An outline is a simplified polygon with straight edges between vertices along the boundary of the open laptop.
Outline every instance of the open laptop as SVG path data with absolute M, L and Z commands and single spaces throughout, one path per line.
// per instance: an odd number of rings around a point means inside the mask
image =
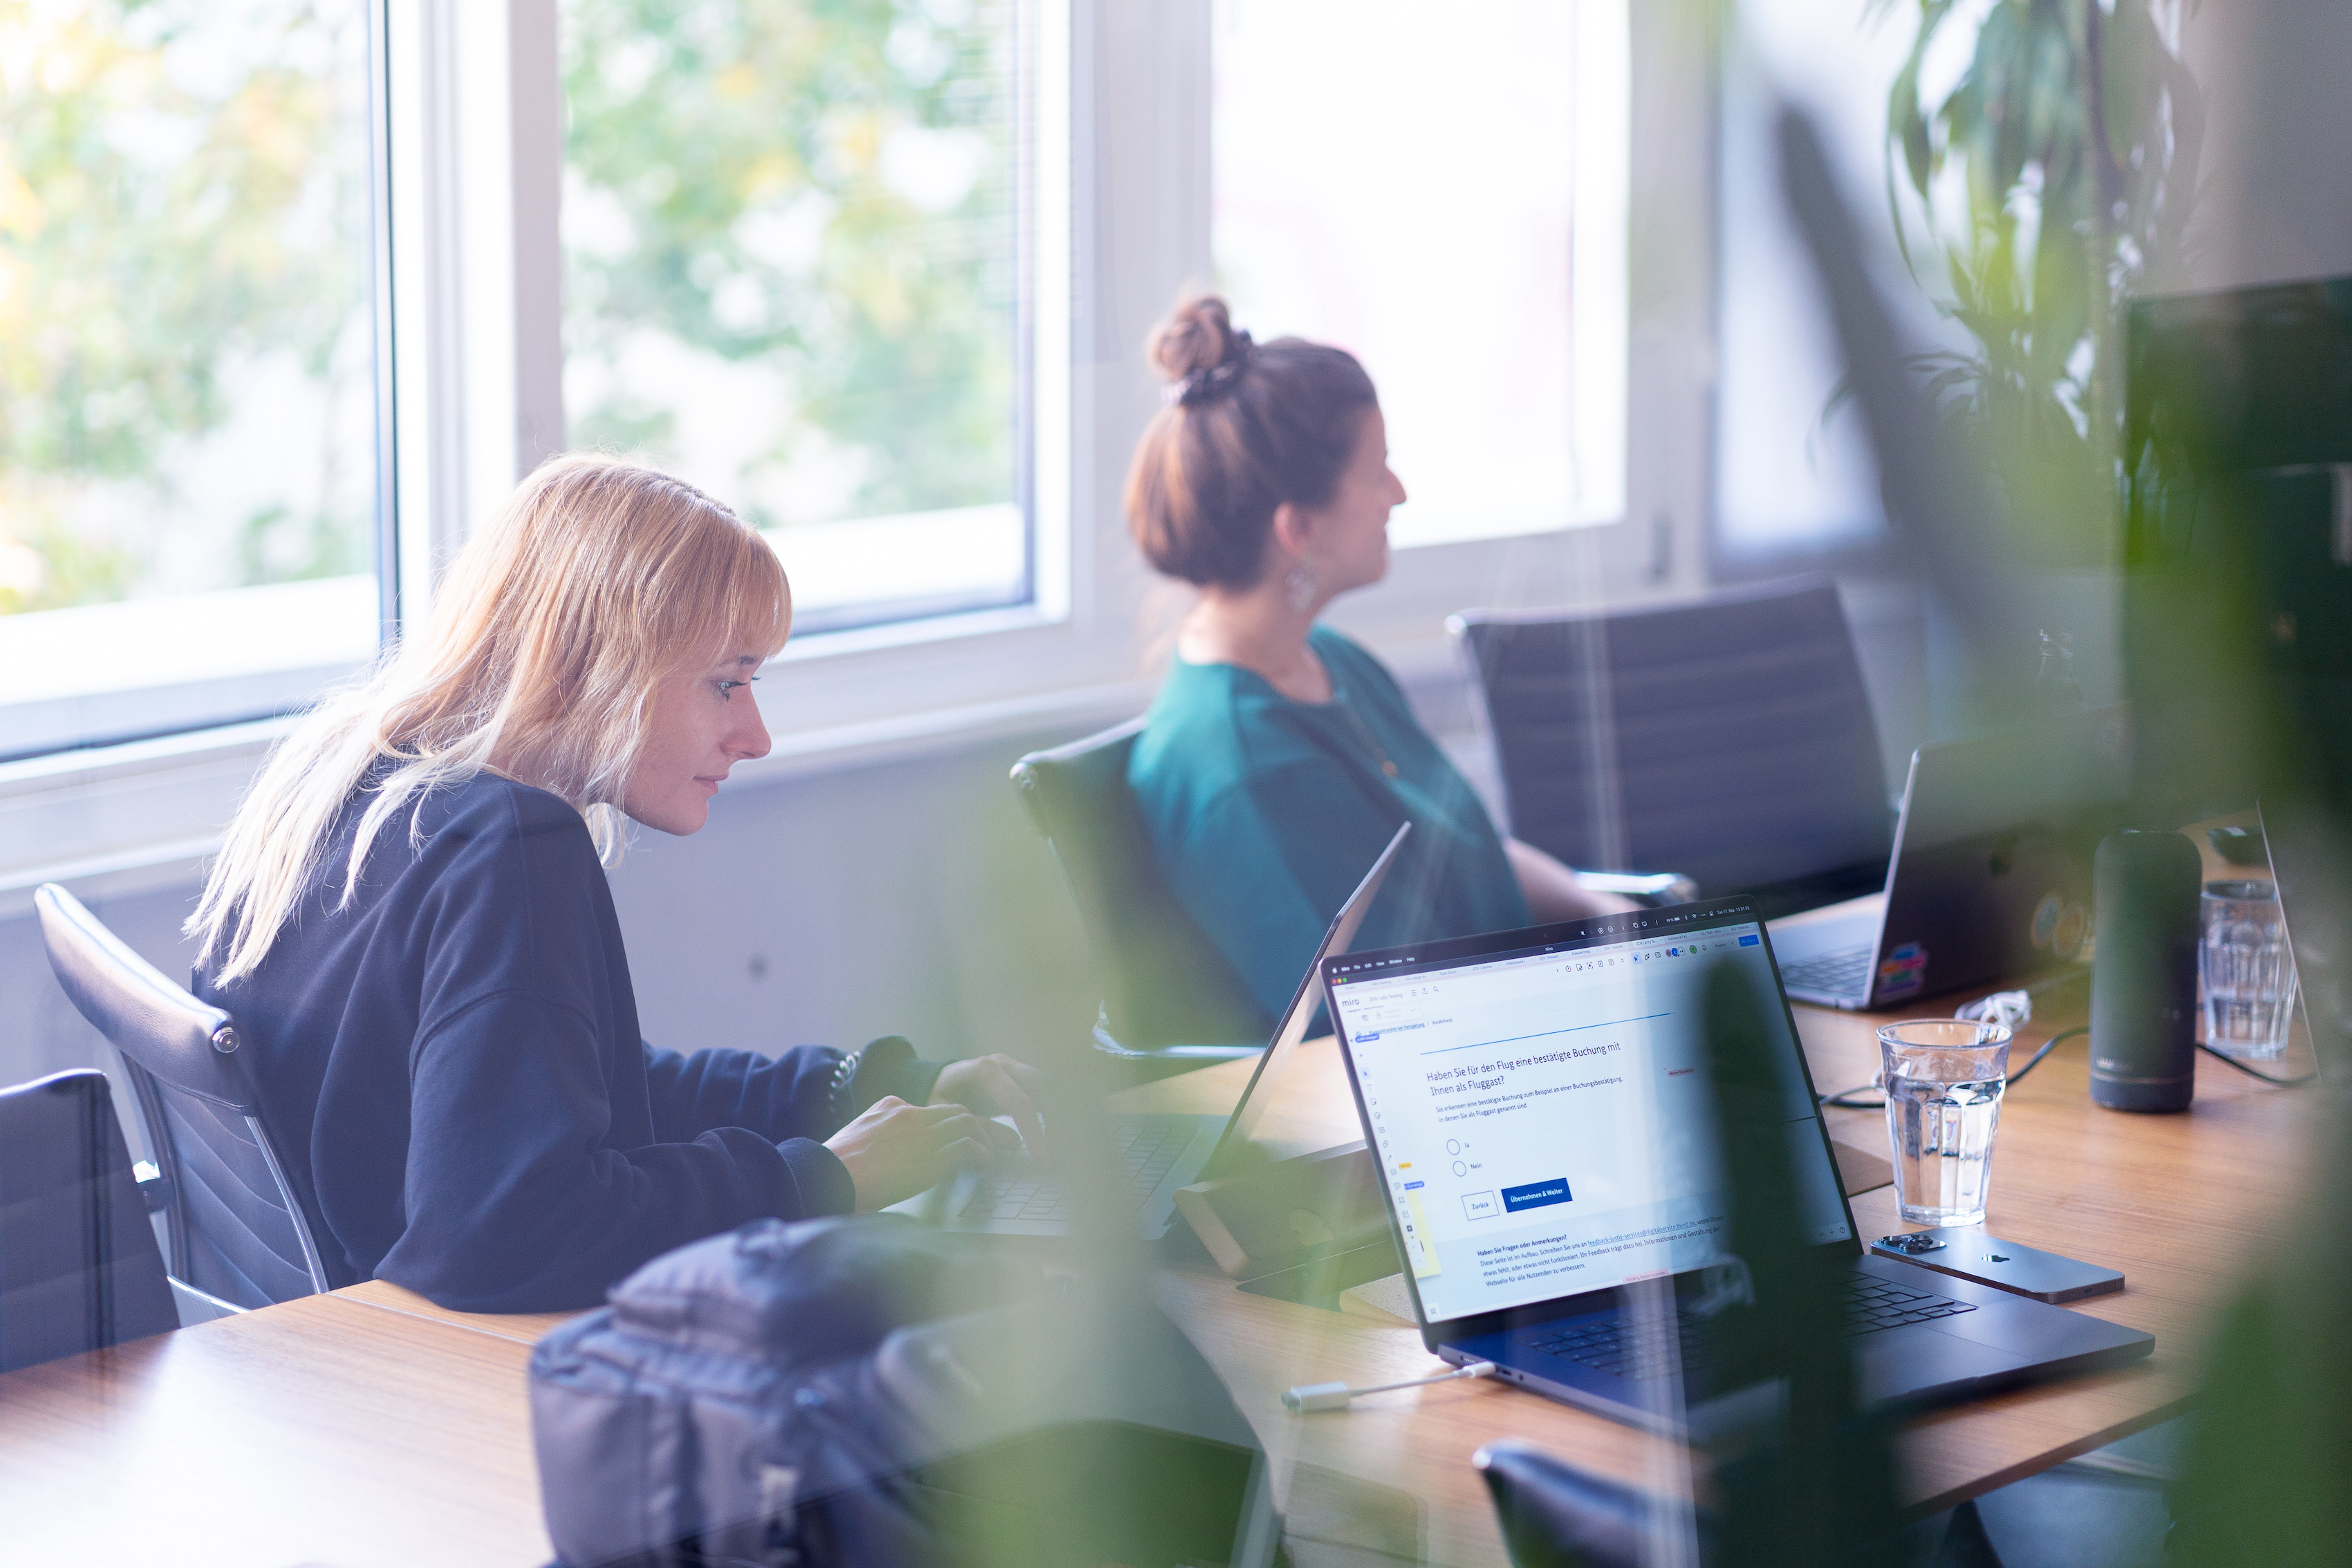
M 1412 826 L 1402 825 L 1328 925 L 1266 1049 L 1263 1051 L 1241 1100 L 1229 1117 L 1170 1113 L 1117 1115 L 1110 1119 L 1114 1154 L 1123 1163 L 1142 1237 L 1154 1240 L 1165 1235 L 1174 1218 L 1177 1190 L 1217 1173 L 1245 1146 L 1268 1100 L 1260 1091 L 1276 1080 L 1301 1042 L 1322 1001 L 1318 967 L 1328 955 L 1345 954 Z M 1048 1178 L 966 1176 L 946 1184 L 940 1223 L 947 1229 L 986 1234 L 1055 1237 L 1069 1234 L 1072 1209 L 1066 1194 Z
M 1714 963 L 1746 965 L 1780 996 L 1771 946 L 1755 901 L 1743 897 L 1325 960 L 1330 1007 L 1426 1346 L 1452 1364 L 1492 1361 L 1503 1380 L 1655 1430 L 1704 1430 L 1727 1390 L 1711 1382 L 1702 1299 L 1728 1216 L 1704 1075 L 1703 987 Z M 1862 1391 L 1872 1402 L 1937 1403 L 2147 1355 L 2151 1335 L 1866 1251 L 1846 1203 L 1784 995 L 1769 1041 L 1806 1237 L 1839 1261 Z
M 1769 923 L 1789 996 L 1800 1001 L 1844 1008 L 1883 1007 L 1920 995 L 2080 962 L 2090 929 L 2092 856 L 2100 837 L 2116 825 L 2129 789 L 2130 740 L 2126 706 L 2087 710 L 1992 736 L 1921 747 L 1914 752 L 1883 891 Z

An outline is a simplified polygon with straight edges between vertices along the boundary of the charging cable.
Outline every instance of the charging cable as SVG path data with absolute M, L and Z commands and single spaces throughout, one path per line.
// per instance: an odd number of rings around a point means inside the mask
M 2032 999 L 2027 990 L 1996 993 L 1962 1005 L 1953 1014 L 1957 1020 L 1992 1022 L 2013 1029 L 2032 1020 Z M 1819 1105 L 1842 1109 L 1874 1110 L 1884 1109 L 1885 1100 L 1861 1100 L 1853 1097 L 1884 1088 L 1875 1076 L 1870 1082 L 1816 1098 Z M 2005 1085 L 2014 1085 L 2039 1065 L 2060 1042 L 2088 1033 L 2087 1027 L 2076 1027 L 2054 1034 L 2021 1066 L 2006 1075 Z M 2271 1082 L 2294 1082 L 2302 1080 L 2280 1080 L 2254 1073 Z
M 2317 1076 L 2315 1071 L 2291 1078 L 2275 1076 L 2252 1068 L 2243 1062 L 2200 1041 L 2197 1048 L 2242 1073 L 2278 1087 L 2297 1087 L 2310 1082 Z
M 1341 1382 L 1290 1387 L 1281 1395 L 1284 1407 L 1295 1413 L 1311 1413 L 1346 1409 L 1356 1396 L 1453 1381 L 1483 1378 L 1497 1371 L 1495 1363 L 1474 1362 L 1443 1374 L 1361 1388 L 1352 1388 Z

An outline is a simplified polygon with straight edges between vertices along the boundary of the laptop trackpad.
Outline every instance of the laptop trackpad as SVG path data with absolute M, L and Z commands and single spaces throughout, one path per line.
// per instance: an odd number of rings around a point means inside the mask
M 1864 1336 L 1857 1359 L 1863 1399 L 1872 1402 L 1897 1399 L 1957 1384 L 1964 1384 L 2028 1366 L 2034 1359 L 1948 1333 L 1929 1324 L 1915 1324 Z

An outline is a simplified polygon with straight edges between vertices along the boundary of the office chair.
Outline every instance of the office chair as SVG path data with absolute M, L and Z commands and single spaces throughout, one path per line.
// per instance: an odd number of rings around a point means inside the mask
M 76 1008 L 118 1049 L 136 1096 L 147 1138 L 170 1194 L 165 1205 L 172 1276 L 175 1288 L 204 1301 L 247 1310 L 332 1289 L 314 1238 L 314 1225 L 293 1191 L 268 1131 L 229 1014 L 198 1001 L 131 950 L 63 888 L 48 883 L 37 889 L 36 902 L 51 965 Z
M 1272 1027 L 1239 978 L 1168 887 L 1127 781 L 1129 758 L 1144 721 L 1139 718 L 1067 745 L 1023 756 L 1011 772 L 1036 829 L 1050 843 L 1073 893 L 1097 970 L 1102 999 L 1094 1036 L 1098 1048 L 1144 1068 L 1175 1071 L 1253 1054 L 1263 1048 Z
M 179 1328 L 180 1318 L 102 1072 L 85 1068 L 62 1072 L 0 1091 L 0 1373 Z
M 1580 1470 L 1558 1457 L 1521 1439 L 1503 1439 L 1485 1444 L 1471 1459 L 1486 1485 L 1513 1568 L 1638 1568 L 1645 1560 L 1645 1542 L 1662 1523 L 1661 1504 L 1638 1489 Z M 1714 1521 L 1702 1510 L 1696 1520 L 1701 1544 L 1700 1563 L 1711 1562 Z
M 1512 834 L 1574 866 L 1616 869 L 1674 866 L 1711 896 L 1851 868 L 1864 892 L 1882 880 L 1893 834 L 1873 713 L 1835 586 L 1817 579 L 1661 607 L 1589 611 L 1472 612 L 1448 618 L 1498 752 Z

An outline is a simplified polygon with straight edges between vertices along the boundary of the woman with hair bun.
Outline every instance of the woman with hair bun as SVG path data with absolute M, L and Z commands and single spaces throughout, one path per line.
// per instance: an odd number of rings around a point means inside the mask
M 1270 1020 L 1286 1005 L 1328 922 L 1401 823 L 1415 828 L 1356 942 L 1364 949 L 1622 910 L 1622 901 L 1581 889 L 1569 868 L 1538 848 L 1498 836 L 1474 792 L 1415 719 L 1393 678 L 1370 653 L 1318 619 L 1332 599 L 1386 575 L 1388 515 L 1407 495 L 1388 464 L 1385 426 L 1371 380 L 1351 353 L 1290 337 L 1260 344 L 1233 327 L 1224 300 L 1205 295 L 1185 301 L 1153 334 L 1148 352 L 1169 383 L 1165 405 L 1143 435 L 1129 472 L 1125 500 L 1134 538 L 1154 568 L 1201 590 L 1178 635 L 1175 658 L 1134 749 L 1129 778 L 1171 889 L 1237 972 Z
M 425 626 L 364 682 L 322 703 L 280 743 L 241 804 L 188 929 L 200 943 L 194 991 L 235 1016 L 265 1110 L 335 1286 L 382 1277 L 457 1310 L 506 1312 L 587 1307 L 654 1255 L 766 1215 L 792 1219 L 878 1207 L 914 1194 L 1013 1136 L 983 1117 L 1004 1112 L 1034 1135 L 1034 1070 L 1003 1056 L 927 1065 L 895 1036 L 851 1055 L 804 1046 L 772 1058 L 748 1050 L 659 1051 L 642 1039 L 605 867 L 617 858 L 626 818 L 676 836 L 697 832 L 730 767 L 771 749 L 750 685 L 789 633 L 790 590 L 776 555 L 754 530 L 694 487 L 646 467 L 581 454 L 538 468 L 451 563 Z

